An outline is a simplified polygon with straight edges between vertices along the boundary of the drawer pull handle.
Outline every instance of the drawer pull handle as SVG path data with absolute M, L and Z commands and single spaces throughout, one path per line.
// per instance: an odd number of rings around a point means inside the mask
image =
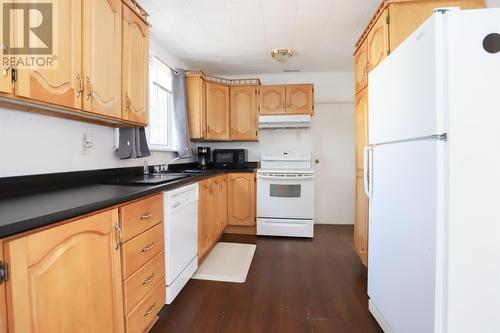
M 153 215 L 153 213 L 147 213 L 149 214 L 145 214 L 140 217 L 141 220 L 145 220 L 151 218 Z
M 144 313 L 144 317 L 146 317 L 153 313 L 153 311 L 156 305 L 156 302 L 154 302 L 153 305 L 151 305 L 149 309 Z
M 142 282 L 142 285 L 145 285 L 150 283 L 154 280 L 155 276 L 155 273 L 152 273 L 149 277 Z
M 141 251 L 141 253 L 143 253 L 151 250 L 154 246 L 154 242 L 151 242 L 151 243 L 145 246 Z
M 118 250 L 122 244 L 120 240 L 121 238 L 122 233 L 123 233 L 122 229 L 117 225 L 119 224 L 114 224 L 113 226 L 116 232 L 116 241 L 115 250 Z

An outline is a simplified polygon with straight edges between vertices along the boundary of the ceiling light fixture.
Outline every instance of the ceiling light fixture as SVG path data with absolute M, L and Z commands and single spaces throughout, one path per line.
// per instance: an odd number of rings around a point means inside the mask
M 285 49 L 275 49 L 271 52 L 271 56 L 276 60 L 281 63 L 283 63 L 285 62 L 293 56 L 293 52 L 292 50 L 288 48 L 283 48 Z

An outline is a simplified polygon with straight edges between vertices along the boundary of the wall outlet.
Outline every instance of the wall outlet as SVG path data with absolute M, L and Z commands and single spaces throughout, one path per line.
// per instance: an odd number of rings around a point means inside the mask
M 82 155 L 88 155 L 90 151 L 93 147 L 94 146 L 93 135 L 91 134 L 85 133 L 83 134 L 82 149 Z

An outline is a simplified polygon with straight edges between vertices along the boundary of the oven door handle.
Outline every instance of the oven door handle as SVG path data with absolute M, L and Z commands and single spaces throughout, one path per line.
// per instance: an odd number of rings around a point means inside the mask
M 262 175 L 258 175 L 258 178 L 262 179 L 281 180 L 292 180 L 290 181 L 299 180 L 303 180 L 314 179 L 314 175 L 296 176 L 272 176 Z

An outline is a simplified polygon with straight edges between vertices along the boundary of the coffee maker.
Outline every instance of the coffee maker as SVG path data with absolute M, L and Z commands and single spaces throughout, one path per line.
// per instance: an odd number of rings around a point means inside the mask
M 198 167 L 202 169 L 206 169 L 210 166 L 211 160 L 211 148 L 209 147 L 198 147 Z

